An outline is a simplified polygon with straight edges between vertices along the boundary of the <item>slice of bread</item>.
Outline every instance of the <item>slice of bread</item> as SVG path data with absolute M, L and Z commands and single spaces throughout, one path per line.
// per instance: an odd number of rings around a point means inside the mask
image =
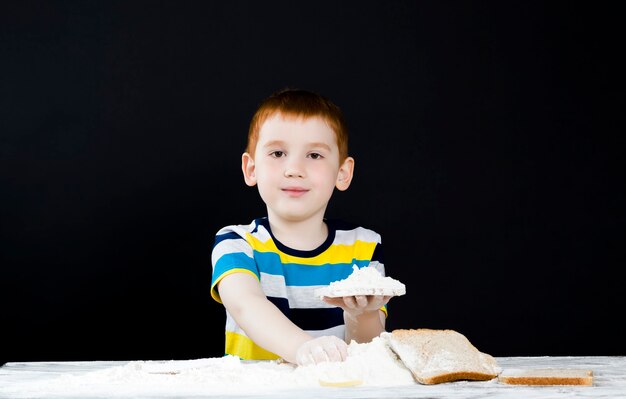
M 474 380 L 479 381 L 490 380 L 496 377 L 502 371 L 492 356 L 481 352 L 471 344 L 465 336 L 453 330 L 413 329 L 409 330 L 400 329 L 383 334 L 388 341 L 389 346 L 392 350 L 412 373 L 417 382 L 424 384 L 436 384 L 461 380 Z
M 517 385 L 574 385 L 593 386 L 593 374 L 592 370 L 565 368 L 545 368 L 541 369 L 504 369 L 497 379 L 503 383 Z

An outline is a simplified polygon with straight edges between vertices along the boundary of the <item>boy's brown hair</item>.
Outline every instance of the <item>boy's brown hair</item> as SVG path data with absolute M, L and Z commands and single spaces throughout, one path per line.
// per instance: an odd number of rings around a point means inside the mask
M 320 117 L 325 120 L 335 133 L 339 152 L 339 160 L 341 164 L 348 156 L 348 130 L 342 113 L 339 107 L 325 97 L 313 92 L 299 89 L 291 89 L 289 88 L 278 91 L 262 101 L 252 118 L 249 129 L 246 151 L 253 157 L 259 135 L 260 128 L 267 119 L 278 113 L 290 117 L 303 118 Z

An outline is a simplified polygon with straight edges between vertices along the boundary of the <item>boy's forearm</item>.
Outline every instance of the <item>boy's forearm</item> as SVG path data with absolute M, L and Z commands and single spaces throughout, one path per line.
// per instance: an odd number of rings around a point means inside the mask
M 346 328 L 346 335 L 345 333 L 346 342 L 349 343 L 353 340 L 359 343 L 369 342 L 374 338 L 378 336 L 385 331 L 385 316 L 383 312 L 379 310 L 376 310 L 371 312 L 365 312 L 357 316 L 353 316 L 347 312 L 344 311 L 344 320 Z
M 218 287 L 223 304 L 237 323 L 256 344 L 290 362 L 296 362 L 296 352 L 302 343 L 312 339 L 312 337 L 294 324 L 273 304 L 268 300 L 260 287 L 258 280 L 246 273 L 235 273 L 226 277 L 220 282 Z
M 294 324 L 285 316 L 270 302 L 263 298 L 257 298 L 238 310 L 238 314 L 232 314 L 239 325 L 254 342 L 265 349 L 280 356 L 285 360 L 292 363 L 296 363 L 296 352 L 300 345 L 313 338 Z

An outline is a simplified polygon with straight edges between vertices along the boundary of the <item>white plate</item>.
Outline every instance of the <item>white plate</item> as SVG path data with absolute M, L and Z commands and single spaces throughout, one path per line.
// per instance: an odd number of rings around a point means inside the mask
M 324 297 L 339 297 L 361 295 L 395 296 L 405 295 L 406 291 L 405 287 L 401 288 L 387 288 L 365 287 L 358 287 L 346 289 L 332 289 L 329 286 L 325 287 L 319 288 L 314 291 L 315 295 L 321 298 Z

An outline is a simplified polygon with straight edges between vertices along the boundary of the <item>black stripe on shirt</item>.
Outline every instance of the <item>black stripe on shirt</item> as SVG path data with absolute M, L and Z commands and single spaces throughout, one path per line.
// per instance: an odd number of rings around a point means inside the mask
M 333 308 L 320 308 L 304 309 L 298 308 L 290 309 L 286 298 L 271 297 L 267 297 L 273 304 L 295 324 L 303 330 L 322 330 L 338 326 L 344 324 L 343 315 L 343 310 L 337 307 Z

